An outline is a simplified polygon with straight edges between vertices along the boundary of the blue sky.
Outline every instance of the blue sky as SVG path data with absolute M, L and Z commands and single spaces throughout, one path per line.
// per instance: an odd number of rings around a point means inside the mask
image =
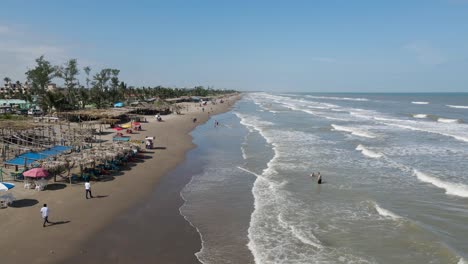
M 121 70 L 121 78 L 131 85 L 186 87 L 200 85 L 242 90 L 331 92 L 430 92 L 437 91 L 468 92 L 468 0 L 347 1 L 343 0 L 311 1 L 177 1 L 59 1 L 43 0 L 39 1 L 3 0 L 1 5 L 0 28 L 0 74 L 23 81 L 26 69 L 34 64 L 34 59 L 42 54 L 58 65 L 70 58 L 77 58 L 81 66 L 90 65 L 94 70 L 112 66 Z

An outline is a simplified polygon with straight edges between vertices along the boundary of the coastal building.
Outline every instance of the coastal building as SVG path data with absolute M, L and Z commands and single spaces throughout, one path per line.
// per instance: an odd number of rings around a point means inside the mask
M 4 85 L 0 87 L 0 94 L 11 95 L 17 94 L 20 93 L 24 94 L 30 91 L 30 86 L 28 82 L 22 83 L 18 81 L 14 83 L 12 82 L 5 82 Z
M 10 112 L 6 109 L 27 109 L 31 107 L 30 103 L 24 100 L 16 99 L 0 99 L 0 107 L 3 107 L 4 110 L 3 113 L 8 112 Z

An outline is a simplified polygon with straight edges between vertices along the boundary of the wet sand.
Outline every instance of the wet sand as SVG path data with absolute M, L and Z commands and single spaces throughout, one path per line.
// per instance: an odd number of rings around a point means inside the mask
M 27 196 L 15 195 L 18 200 L 13 207 L 0 210 L 0 253 L 3 263 L 68 263 L 72 260 L 90 263 L 196 263 L 193 253 L 197 251 L 200 246 L 198 234 L 177 212 L 182 202 L 177 189 L 187 181 L 191 173 L 175 172 L 169 174 L 184 158 L 187 151 L 194 147 L 189 132 L 199 124 L 206 122 L 211 115 L 228 111 L 238 97 L 232 97 L 223 104 L 207 105 L 204 113 L 197 104 L 188 104 L 190 108 L 182 110 L 182 115 L 163 116 L 164 122 L 156 122 L 154 118 L 148 117 L 149 123 L 142 123 L 143 131 L 133 135 L 131 139 L 142 139 L 146 136 L 156 136 L 155 148 L 145 155 L 144 162 L 134 163 L 128 168 L 114 175 L 106 182 L 92 182 L 93 195 L 101 198 L 85 200 L 84 184 L 74 184 L 56 183 L 41 192 L 27 190 Z M 138 217 L 147 217 L 139 214 L 139 207 L 149 199 L 156 199 L 162 203 L 151 203 L 154 207 L 154 213 L 157 217 L 150 235 L 149 227 L 132 232 L 132 227 L 141 227 Z M 50 209 L 49 220 L 56 223 L 43 229 L 39 211 L 43 203 L 47 203 Z M 150 256 L 139 254 L 137 250 L 125 250 L 125 245 L 136 243 L 142 248 L 153 249 L 145 252 L 154 252 Z M 105 230 L 114 224 L 123 226 L 110 233 Z M 23 187 L 19 181 L 16 188 L 10 191 Z M 151 240 L 134 240 L 143 237 Z M 192 118 L 197 118 L 197 123 L 192 122 Z M 135 260 L 140 255 L 141 262 Z M 113 246 L 109 241 L 119 246 Z

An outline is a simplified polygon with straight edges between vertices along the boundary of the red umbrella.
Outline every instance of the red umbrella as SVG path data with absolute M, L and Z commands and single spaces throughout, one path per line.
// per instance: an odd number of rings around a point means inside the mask
M 25 172 L 23 172 L 23 176 L 27 177 L 36 178 L 47 177 L 49 175 L 48 171 L 42 168 L 34 168 Z
M 113 127 L 115 128 L 111 128 L 117 131 L 119 131 L 123 129 L 124 128 L 118 127 Z
M 140 124 L 140 122 L 133 122 L 133 126 L 139 126 Z

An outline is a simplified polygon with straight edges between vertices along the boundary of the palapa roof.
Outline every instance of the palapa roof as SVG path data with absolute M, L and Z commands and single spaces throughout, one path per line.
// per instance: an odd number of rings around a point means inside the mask
M 30 120 L 0 120 L 0 129 L 22 130 L 26 130 L 35 128 L 40 127 L 44 127 L 44 125 L 35 123 Z
M 132 111 L 132 109 L 124 108 L 110 108 L 108 109 L 85 109 L 73 111 L 59 113 L 58 115 L 65 116 L 86 116 L 94 118 L 115 118 L 128 113 Z

